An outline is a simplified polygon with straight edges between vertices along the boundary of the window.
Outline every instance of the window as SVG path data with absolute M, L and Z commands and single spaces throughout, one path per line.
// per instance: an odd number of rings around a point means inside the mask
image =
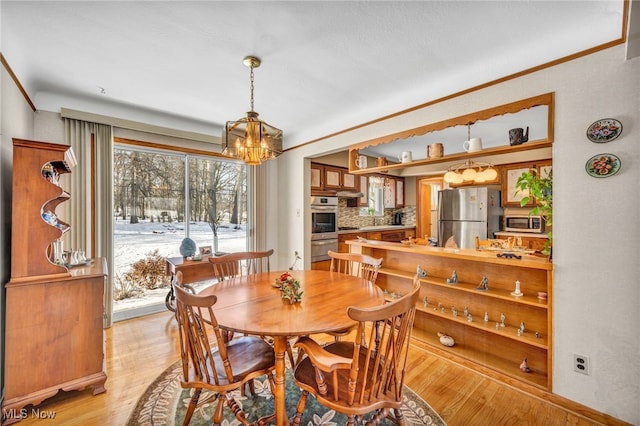
M 180 257 L 180 247 L 184 238 L 188 237 L 196 243 L 197 248 L 210 247 L 213 252 L 243 251 L 247 249 L 247 189 L 246 166 L 240 163 L 201 156 L 118 145 L 114 151 L 114 321 L 165 309 L 164 302 L 170 283 L 165 274 L 165 257 Z

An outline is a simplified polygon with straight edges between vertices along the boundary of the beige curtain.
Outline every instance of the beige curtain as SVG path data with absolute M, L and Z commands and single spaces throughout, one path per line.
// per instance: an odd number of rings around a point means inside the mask
M 113 305 L 113 223 L 112 219 L 113 193 L 113 139 L 111 126 L 64 118 L 65 140 L 72 148 L 76 156 L 78 164 L 71 174 L 70 187 L 71 198 L 68 215 L 71 228 L 66 244 L 68 248 L 85 250 L 88 257 L 102 257 L 107 259 L 108 274 L 104 298 L 104 328 L 111 327 L 111 316 Z
M 267 245 L 267 235 L 266 231 L 267 223 L 267 179 L 268 168 L 266 163 L 261 165 L 253 167 L 247 167 L 247 182 L 251 184 L 249 188 L 251 196 L 248 197 L 248 224 L 249 229 L 248 240 L 249 250 L 258 251 L 268 250 Z

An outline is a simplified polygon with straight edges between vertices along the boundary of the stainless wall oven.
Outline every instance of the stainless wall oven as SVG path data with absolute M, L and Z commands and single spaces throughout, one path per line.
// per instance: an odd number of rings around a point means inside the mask
M 337 231 L 338 213 L 338 197 L 312 196 L 310 209 L 311 213 L 311 226 L 312 230 L 311 239 L 311 262 L 316 262 L 330 259 L 328 255 L 328 251 L 338 251 L 338 235 Z

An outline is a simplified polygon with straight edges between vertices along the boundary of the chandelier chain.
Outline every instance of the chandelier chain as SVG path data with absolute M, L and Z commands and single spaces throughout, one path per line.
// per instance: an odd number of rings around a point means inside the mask
M 254 67 L 255 66 L 251 65 L 250 70 L 250 106 L 252 113 L 254 110 Z

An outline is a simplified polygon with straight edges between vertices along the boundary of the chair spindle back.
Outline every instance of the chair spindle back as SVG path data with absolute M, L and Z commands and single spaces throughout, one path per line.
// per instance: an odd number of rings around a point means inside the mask
M 266 272 L 270 272 L 270 257 L 275 250 L 271 249 L 267 251 L 247 252 L 237 252 L 228 254 L 218 257 L 210 257 L 209 261 L 212 265 L 215 276 L 220 282 L 229 278 Z
M 328 254 L 331 258 L 330 271 L 348 274 L 358 276 L 374 283 L 376 282 L 378 271 L 382 263 L 382 258 L 376 259 L 370 256 L 356 253 L 340 253 L 329 251 Z

